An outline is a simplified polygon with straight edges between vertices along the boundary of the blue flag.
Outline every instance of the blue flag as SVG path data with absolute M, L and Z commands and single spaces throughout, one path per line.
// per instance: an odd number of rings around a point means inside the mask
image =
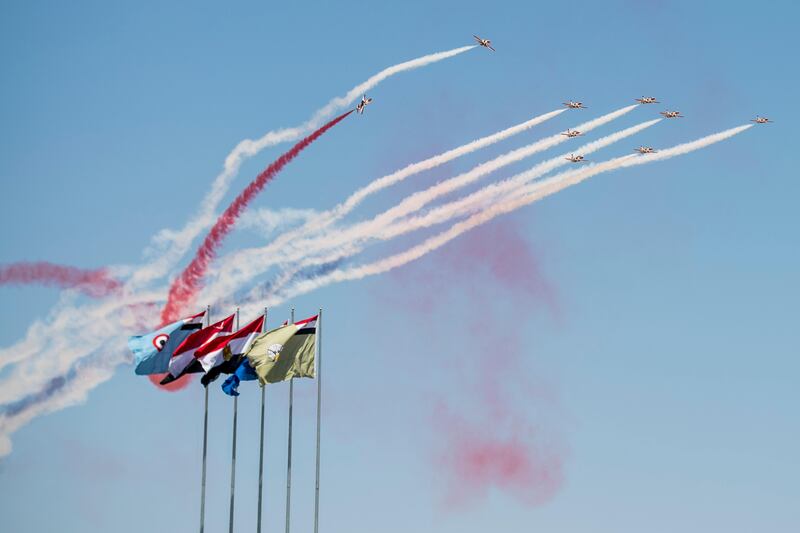
M 177 321 L 158 330 L 144 335 L 130 337 L 128 343 L 130 349 L 134 356 L 135 362 L 135 374 L 143 375 L 163 373 L 168 371 L 169 361 L 174 350 L 192 333 L 202 327 L 202 321 L 205 313 L 200 314 Z
M 258 379 L 257 375 L 250 365 L 248 360 L 245 357 L 242 362 L 231 376 L 228 377 L 222 385 L 222 391 L 231 396 L 239 396 L 238 387 L 241 381 L 249 381 Z

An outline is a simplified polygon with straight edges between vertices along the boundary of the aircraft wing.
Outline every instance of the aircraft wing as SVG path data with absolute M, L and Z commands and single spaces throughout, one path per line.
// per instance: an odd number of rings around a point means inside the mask
M 493 51 L 497 51 L 490 45 L 487 45 L 487 49 L 488 48 Z

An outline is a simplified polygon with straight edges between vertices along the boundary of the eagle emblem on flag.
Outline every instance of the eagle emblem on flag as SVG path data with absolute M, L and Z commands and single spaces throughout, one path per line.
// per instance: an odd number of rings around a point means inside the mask
M 267 355 L 272 362 L 277 361 L 279 357 L 280 353 L 283 349 L 284 346 L 281 344 L 273 344 L 268 347 L 267 351 Z

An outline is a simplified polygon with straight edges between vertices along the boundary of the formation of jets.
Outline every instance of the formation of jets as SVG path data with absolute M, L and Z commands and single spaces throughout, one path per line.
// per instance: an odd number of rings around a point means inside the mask
M 357 105 L 356 110 L 358 114 L 363 114 L 365 109 L 373 100 L 365 95 L 363 95 L 361 100 Z M 472 34 L 477 44 L 494 52 L 495 50 L 491 45 L 491 40 Z M 653 96 L 643 96 L 634 100 L 640 104 L 654 104 L 660 102 Z M 659 113 L 664 117 L 668 119 L 685 117 L 679 111 L 667 110 Z M 562 104 L 570 109 L 586 109 L 582 102 L 570 100 Z M 568 130 L 561 134 L 571 138 L 583 135 L 580 131 L 566 129 Z M 641 146 L 634 151 L 644 154 L 655 153 L 652 147 Z M 773 122 L 765 117 L 757 116 L 751 121 L 757 124 L 765 124 Z M 573 162 L 584 162 L 583 156 L 571 156 L 567 159 Z
M 363 114 L 365 107 L 370 104 L 373 100 L 372 98 L 369 98 L 365 95 L 363 95 L 361 100 L 358 104 L 356 108 L 357 113 L 359 114 Z
M 570 154 L 570 156 L 566 158 L 565 159 L 572 162 L 573 163 L 578 163 L 587 162 L 582 155 L 578 155 L 576 156 L 572 154 Z
M 645 146 L 641 146 L 633 150 L 641 154 L 649 154 L 656 153 L 656 149 L 655 151 L 652 147 Z
M 566 132 L 562 132 L 561 135 L 564 135 L 568 137 L 568 138 L 572 138 L 583 135 L 583 133 L 577 130 L 571 130 L 568 128 Z
M 473 35 L 474 38 L 480 46 L 487 48 L 493 51 L 495 51 L 495 50 L 491 45 L 491 40 L 487 39 L 484 39 L 476 35 Z

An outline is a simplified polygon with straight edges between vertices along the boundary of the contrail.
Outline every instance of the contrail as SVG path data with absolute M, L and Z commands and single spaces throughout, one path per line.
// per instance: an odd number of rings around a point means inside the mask
M 309 292 L 332 283 L 360 279 L 392 270 L 420 258 L 444 245 L 464 233 L 497 217 L 539 200 L 583 181 L 595 175 L 617 169 L 659 161 L 694 151 L 729 138 L 753 126 L 744 125 L 711 135 L 652 154 L 623 156 L 579 169 L 563 172 L 545 180 L 532 184 L 513 194 L 506 200 L 454 224 L 448 229 L 405 251 L 365 265 L 337 270 L 318 278 L 299 281 L 282 294 L 273 296 L 269 301 L 257 304 L 251 304 L 255 310 L 257 305 L 274 305 L 288 297 L 292 297 Z
M 109 271 L 105 268 L 89 270 L 46 262 L 21 262 L 5 265 L 0 265 L 0 285 L 25 285 L 34 284 L 64 288 L 74 288 L 91 297 L 104 297 L 120 288 L 121 283 L 110 275 Z
M 316 129 L 337 111 L 349 107 L 363 94 L 393 75 L 426 66 L 458 55 L 476 47 L 474 44 L 446 51 L 430 54 L 391 66 L 381 71 L 354 87 L 343 96 L 334 98 L 313 114 L 311 118 L 299 126 L 273 130 L 256 139 L 246 139 L 238 143 L 225 159 L 223 170 L 214 180 L 209 191 L 201 203 L 198 214 L 180 230 L 163 230 L 156 236 L 154 244 L 158 249 L 157 259 L 135 273 L 130 282 L 131 286 L 140 286 L 164 276 L 187 251 L 196 237 L 205 229 L 214 223 L 217 209 L 243 162 L 268 147 L 281 143 L 296 140 Z
M 499 197 L 568 163 L 567 154 L 563 154 L 539 164 L 527 171 L 502 181 L 487 186 L 465 197 L 433 209 L 422 215 L 406 218 L 380 229 L 369 238 L 373 239 L 388 240 L 409 232 L 441 223 L 477 210 Z M 326 265 L 335 261 L 339 262 L 362 251 L 366 238 L 359 241 L 346 243 L 335 247 L 333 252 L 325 256 L 313 256 L 299 262 L 266 287 L 262 287 L 262 295 L 267 295 L 271 292 L 278 291 L 286 284 L 296 280 L 297 275 L 314 265 Z M 640 132 L 660 122 L 663 119 L 654 119 L 633 126 L 586 144 L 573 152 L 587 155 Z
M 239 217 L 249 204 L 282 169 L 306 148 L 330 129 L 352 113 L 352 109 L 330 121 L 299 142 L 270 165 L 251 182 L 228 207 L 211 229 L 191 262 L 171 285 L 167 301 L 161 315 L 162 323 L 174 322 L 196 294 L 211 262 L 216 256 L 217 251 L 223 240 L 233 227 Z
M 219 279 L 203 293 L 203 297 L 216 300 L 232 292 L 243 282 L 249 281 L 255 276 L 264 272 L 269 266 L 279 262 L 296 260 L 329 248 L 347 245 L 369 237 L 399 218 L 420 209 L 437 198 L 467 185 L 501 168 L 566 141 L 567 137 L 559 133 L 518 149 L 509 152 L 459 175 L 439 183 L 423 191 L 415 193 L 407 197 L 396 206 L 378 215 L 371 220 L 356 224 L 345 230 L 333 230 L 316 237 L 294 240 L 279 248 L 269 245 L 263 248 L 244 251 L 231 258 L 230 262 L 226 262 L 226 268 L 219 268 Z M 579 125 L 576 129 L 582 132 L 587 132 L 614 120 L 636 108 L 635 103 Z

